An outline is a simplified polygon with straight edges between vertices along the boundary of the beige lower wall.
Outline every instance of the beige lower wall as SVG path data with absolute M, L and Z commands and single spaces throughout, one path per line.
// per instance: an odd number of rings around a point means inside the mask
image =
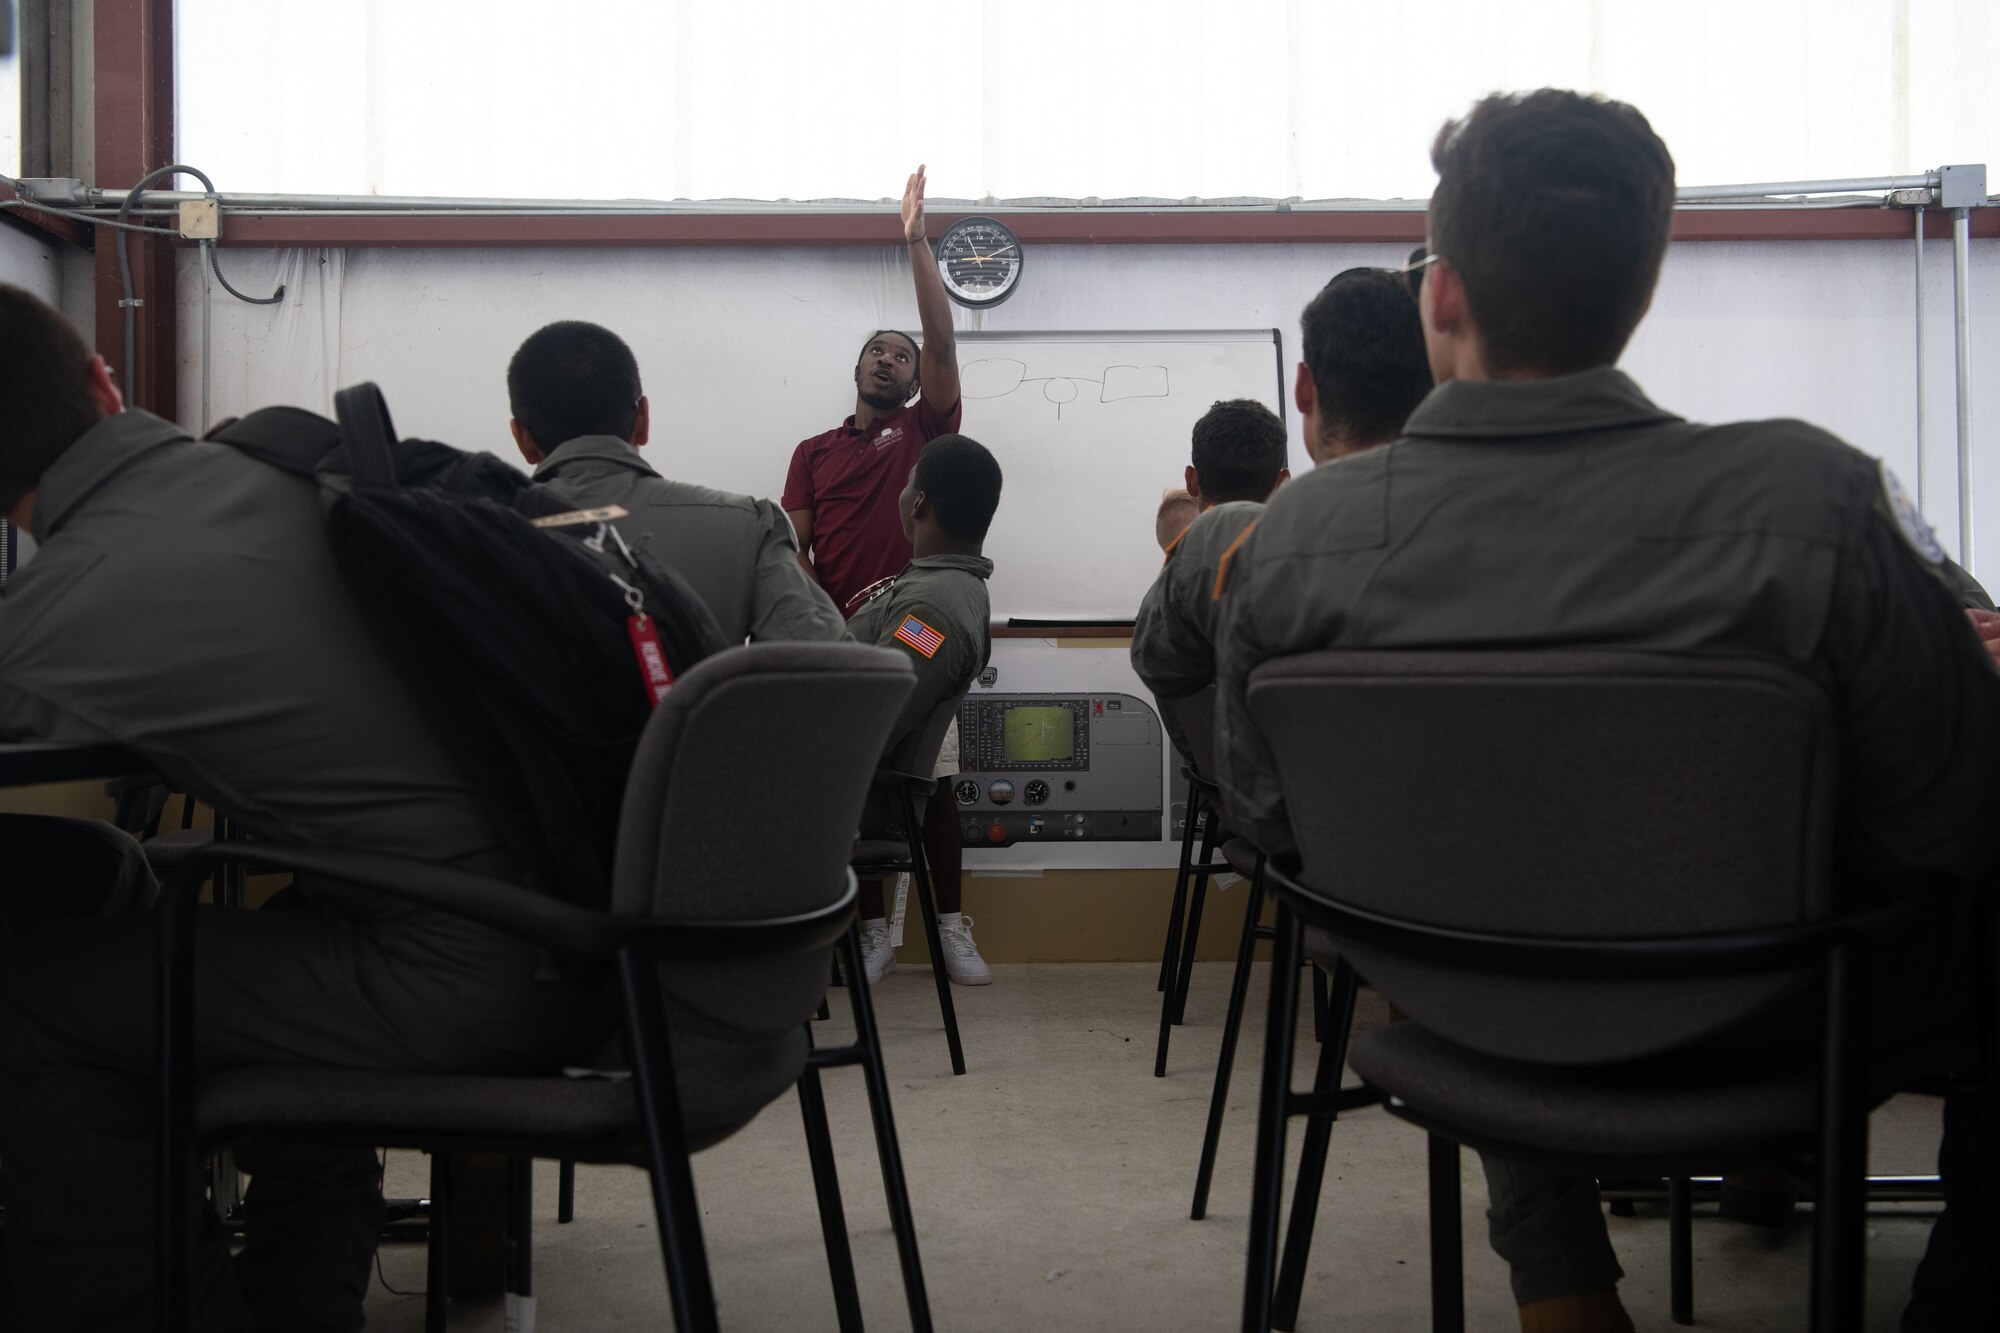
M 964 910 L 976 920 L 975 937 L 982 955 L 988 962 L 1075 962 L 1158 960 L 1163 945 L 1174 880 L 1173 870 L 1077 871 L 1049 871 L 1039 878 L 968 876 L 964 890 Z M 1223 892 L 1207 892 L 1197 956 L 1205 960 L 1234 959 L 1239 941 L 1248 886 L 1240 882 Z M 906 922 L 901 960 L 927 958 L 919 929 Z M 917 919 L 914 900 L 907 907 L 912 923 Z
M 1051 871 L 1039 877 L 966 877 L 963 906 L 976 922 L 975 938 L 988 962 L 1157 961 L 1164 939 L 1174 877 L 1173 870 Z M 109 819 L 113 808 L 101 781 L 0 790 L 0 811 Z M 1232 959 L 1238 946 L 1247 887 L 1239 882 L 1225 891 L 1207 893 L 1197 956 L 1207 961 Z M 921 928 L 905 928 L 904 961 L 928 958 Z M 168 809 L 168 823 L 178 823 L 178 801 Z M 915 923 L 915 901 L 907 909 Z M 197 821 L 207 823 L 205 808 Z
M 0 788 L 0 813 L 16 813 L 110 820 L 114 812 L 114 803 L 106 793 L 104 781 L 93 781 L 14 788 Z

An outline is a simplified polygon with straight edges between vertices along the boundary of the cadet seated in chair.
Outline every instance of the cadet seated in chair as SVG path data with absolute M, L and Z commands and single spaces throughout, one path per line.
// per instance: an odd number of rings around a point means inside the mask
M 106 366 L 62 316 L 20 289 L 0 285 L 0 511 L 34 535 L 40 549 L 0 596 L 0 739 L 124 743 L 166 778 L 255 836 L 402 856 L 522 881 L 505 837 L 385 650 L 337 570 L 315 484 L 123 404 Z M 135 913 L 0 929 L 0 1179 L 6 1214 L 0 1324 L 10 1329 L 151 1330 L 157 921 Z M 617 1008 L 601 985 L 550 977 L 536 947 L 408 901 L 323 881 L 303 884 L 292 910 L 203 912 L 197 931 L 193 1057 L 200 1073 L 266 1063 L 498 1073 L 550 1070 L 588 1057 L 610 1029 Z M 252 1140 L 238 1154 L 249 1175 L 247 1245 L 236 1259 L 213 1227 L 203 1238 L 190 1284 L 203 1333 L 357 1330 L 382 1222 L 379 1164 L 372 1150 Z M 8 879 L 9 894 L 36 898 L 37 915 L 78 886 Z M 77 916 L 97 905 L 78 893 Z
M 803 571 L 791 522 L 772 501 L 714 490 L 661 476 L 638 454 L 649 438 L 650 409 L 630 347 L 609 330 L 579 320 L 547 324 L 517 349 L 507 372 L 513 438 L 538 480 L 573 501 L 579 509 L 618 506 L 629 512 L 614 524 L 628 544 L 645 546 L 693 587 L 714 614 L 726 642 L 773 640 L 834 640 L 845 636 L 845 623 L 826 592 Z
M 2000 678 L 1961 608 L 1975 597 L 1886 468 L 1820 429 L 1791 419 L 1704 427 L 1656 406 L 1614 365 L 1649 305 L 1673 224 L 1674 167 L 1666 147 L 1632 106 L 1558 90 L 1487 98 L 1439 134 L 1432 155 L 1440 180 L 1430 204 L 1431 265 L 1418 297 L 1436 387 L 1391 445 L 1330 463 L 1284 489 L 1224 570 L 1218 644 L 1218 751 L 1230 816 L 1273 855 L 1292 850 L 1285 795 L 1246 705 L 1247 677 L 1263 661 L 1318 649 L 1613 647 L 1765 656 L 1826 680 L 1838 718 L 1842 789 L 1837 874 L 1857 894 L 1888 898 L 1937 885 L 1938 935 L 1885 953 L 1875 968 L 1875 1038 L 1894 1043 L 1971 1022 L 1967 933 L 1968 889 L 1988 890 L 2000 850 Z M 1509 1261 L 1523 1329 L 1588 1333 L 1630 1330 L 1595 1182 L 1487 1157 L 1492 1247 Z M 1977 1116 L 1967 1096 L 1948 1097 L 1941 1165 L 1947 1198 L 1904 1316 L 1905 1330 L 1984 1326 L 1992 1320 L 1993 1201 L 1975 1194 Z M 1730 1039 L 1815 1051 L 1815 1036 L 1756 1025 Z
M 1143 600 L 1133 630 L 1131 657 L 1134 670 L 1159 699 L 1169 700 L 1201 692 L 1215 681 L 1216 572 L 1232 546 L 1263 512 L 1265 502 L 1287 478 L 1285 428 L 1275 415 L 1252 401 L 1216 403 L 1194 426 L 1188 488 L 1206 507 L 1168 551 L 1162 570 Z M 1298 366 L 1295 391 L 1309 453 L 1316 464 L 1382 444 L 1398 435 L 1408 414 L 1432 387 L 1416 305 L 1402 276 L 1390 270 L 1357 267 L 1334 276 L 1301 313 L 1304 359 Z
M 964 691 L 989 661 L 991 645 L 987 581 L 994 566 L 980 551 L 1001 494 L 1002 470 L 987 448 L 962 435 L 946 435 L 925 444 L 897 501 L 906 537 L 913 543 L 914 558 L 898 577 L 865 602 L 847 624 L 855 640 L 895 648 L 909 655 L 919 683 L 905 706 L 885 755 L 885 763 L 922 727 L 939 704 Z M 939 873 L 935 884 L 942 949 L 951 980 L 961 984 L 988 984 L 992 977 L 971 938 L 971 919 L 962 916 L 959 875 Z M 870 984 L 895 967 L 880 880 L 861 883 L 862 949 Z M 886 808 L 872 800 L 864 820 L 884 820 Z M 956 772 L 956 755 L 940 757 L 939 772 Z M 940 792 L 932 800 L 951 800 L 950 793 Z M 914 839 L 918 830 L 902 830 Z

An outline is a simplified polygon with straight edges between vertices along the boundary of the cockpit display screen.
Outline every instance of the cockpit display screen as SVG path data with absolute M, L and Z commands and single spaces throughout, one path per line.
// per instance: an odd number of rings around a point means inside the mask
M 1073 711 L 1067 706 L 1017 706 L 1008 709 L 1004 720 L 1003 757 L 1009 763 L 1057 763 L 1073 760 L 1076 750 L 1075 721 Z

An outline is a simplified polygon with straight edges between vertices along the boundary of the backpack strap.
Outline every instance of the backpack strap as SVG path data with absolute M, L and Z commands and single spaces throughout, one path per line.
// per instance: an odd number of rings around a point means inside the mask
M 230 445 L 253 458 L 284 471 L 313 479 L 341 444 L 341 429 L 328 419 L 296 407 L 277 406 L 263 409 L 223 422 L 209 432 L 205 439 Z
M 350 473 L 358 490 L 394 490 L 398 485 L 392 447 L 396 438 L 384 396 L 372 381 L 337 391 L 335 397 L 336 412 L 347 451 Z

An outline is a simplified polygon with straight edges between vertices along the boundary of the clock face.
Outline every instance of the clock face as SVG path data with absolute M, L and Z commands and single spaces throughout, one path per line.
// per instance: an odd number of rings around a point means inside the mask
M 964 306 L 981 308 L 995 305 L 1011 294 L 1018 284 L 1022 270 L 1022 251 L 1016 236 L 1003 224 L 991 218 L 971 217 L 959 221 L 946 231 L 937 245 L 936 260 L 948 295 Z

